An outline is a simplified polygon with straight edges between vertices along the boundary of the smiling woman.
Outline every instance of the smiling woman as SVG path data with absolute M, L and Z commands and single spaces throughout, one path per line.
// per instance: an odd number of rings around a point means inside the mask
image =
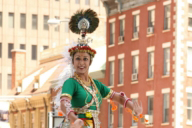
M 74 16 L 73 15 L 69 24 L 71 31 L 78 34 L 81 33 L 82 37 L 78 41 L 77 46 L 73 47 L 68 50 L 70 57 L 69 62 L 75 70 L 74 74 L 72 74 L 70 78 L 68 78 L 64 75 L 60 78 L 64 79 L 63 83 L 55 88 L 62 88 L 59 94 L 60 99 L 59 101 L 55 100 L 56 104 L 59 102 L 60 104 L 58 105 L 63 113 L 64 113 L 69 120 L 71 124 L 71 128 L 100 128 L 101 123 L 98 118 L 100 111 L 100 107 L 102 103 L 102 99 L 109 99 L 115 101 L 120 104 L 124 105 L 125 108 L 129 108 L 134 111 L 136 115 L 140 115 L 142 112 L 142 106 L 137 103 L 139 102 L 132 102 L 130 98 L 129 98 L 122 92 L 118 93 L 112 90 L 97 80 L 91 78 L 88 73 L 89 68 L 96 53 L 96 51 L 88 46 L 88 42 L 93 41 L 89 38 L 86 39 L 86 33 L 91 33 L 97 28 L 99 21 L 95 12 L 89 9 L 85 11 L 79 10 Z M 65 75 L 69 69 L 65 69 L 66 70 L 63 71 Z

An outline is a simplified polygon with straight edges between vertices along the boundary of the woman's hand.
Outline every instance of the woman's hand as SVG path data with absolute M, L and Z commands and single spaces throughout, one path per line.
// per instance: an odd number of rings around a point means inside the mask
M 76 119 L 74 123 L 69 127 L 72 128 L 82 128 L 80 127 L 84 126 L 84 124 L 83 120 L 79 119 Z
M 142 114 L 143 111 L 142 104 L 140 101 L 141 104 L 139 105 L 138 101 L 134 101 L 133 104 L 133 110 L 138 117 L 141 113 Z

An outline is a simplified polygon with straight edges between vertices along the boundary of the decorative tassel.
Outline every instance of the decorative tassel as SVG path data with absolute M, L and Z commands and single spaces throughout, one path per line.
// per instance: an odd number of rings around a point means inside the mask
M 117 108 L 117 104 L 116 106 L 115 103 L 111 100 L 110 99 L 110 103 L 112 106 L 111 110 L 113 111 L 117 110 L 118 106 Z

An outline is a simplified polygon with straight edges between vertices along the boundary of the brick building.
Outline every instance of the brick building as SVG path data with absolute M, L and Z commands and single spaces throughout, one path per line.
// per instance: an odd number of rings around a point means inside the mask
M 149 121 L 148 123 L 144 124 L 140 122 L 138 123 L 131 120 L 131 115 L 125 112 L 121 106 L 119 106 L 117 111 L 113 112 L 110 111 L 111 106 L 108 102 L 104 102 L 102 109 L 102 127 L 107 128 L 143 128 L 147 127 L 156 128 L 192 128 L 192 47 L 192 0 L 111 0 L 102 0 L 105 6 L 107 14 L 107 39 L 106 78 L 104 83 L 117 92 L 124 91 L 128 96 L 134 100 L 142 101 L 143 107 L 143 112 L 145 116 Z

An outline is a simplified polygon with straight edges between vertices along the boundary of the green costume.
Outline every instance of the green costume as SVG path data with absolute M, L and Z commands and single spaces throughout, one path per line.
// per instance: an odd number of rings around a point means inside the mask
M 66 80 L 64 84 L 63 84 L 61 97 L 64 96 L 66 96 L 70 98 L 71 100 L 72 108 L 81 108 L 89 103 L 90 103 L 93 98 L 92 94 L 85 89 L 84 88 L 75 78 L 68 78 L 70 79 Z M 97 80 L 93 80 L 98 90 L 96 94 L 97 100 L 98 98 L 99 108 L 102 102 L 102 98 L 109 98 L 112 93 L 112 90 L 107 87 L 103 84 Z M 96 104 L 95 100 L 91 106 L 87 109 L 91 110 L 97 110 Z M 79 118 L 86 118 L 85 114 L 78 114 Z M 90 89 L 93 90 L 93 86 L 89 86 Z

